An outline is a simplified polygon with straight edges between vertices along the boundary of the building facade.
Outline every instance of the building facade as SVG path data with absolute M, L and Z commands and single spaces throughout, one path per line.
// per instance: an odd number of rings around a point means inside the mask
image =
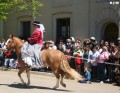
M 120 4 L 119 0 L 112 0 L 113 1 L 116 1 L 116 3 L 110 2 L 112 1 L 111 0 L 39 0 L 45 5 L 42 7 L 40 7 L 39 12 L 42 15 L 39 17 L 35 19 L 39 20 L 39 21 L 44 24 L 46 32 L 44 34 L 44 40 L 48 40 L 51 39 L 55 41 L 59 38 L 63 38 L 65 40 L 66 38 L 73 37 L 78 38 L 82 40 L 86 38 L 91 38 L 89 37 L 94 36 L 98 41 L 102 39 L 112 41 L 116 40 L 119 36 L 120 38 Z M 3 38 L 7 39 L 9 36 L 9 34 L 13 34 L 13 35 L 26 38 L 31 36 L 33 31 L 33 29 L 32 25 L 33 19 L 30 11 L 24 11 L 26 12 L 22 12 L 11 14 L 8 16 L 8 20 L 5 22 L 0 22 L 0 25 L 3 27 L 0 29 L 1 31 L 1 38 Z

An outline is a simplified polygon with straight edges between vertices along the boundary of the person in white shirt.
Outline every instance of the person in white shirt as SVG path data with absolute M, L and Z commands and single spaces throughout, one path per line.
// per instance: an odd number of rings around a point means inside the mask
M 98 47 L 96 45 L 93 49 L 93 55 L 92 56 L 93 60 L 91 61 L 92 65 L 91 70 L 92 68 L 92 78 L 93 80 L 97 80 L 97 61 L 100 54 L 98 50 Z
M 54 41 L 49 41 L 52 43 L 50 44 L 49 45 L 49 49 L 53 49 L 57 50 L 57 46 L 55 45 Z

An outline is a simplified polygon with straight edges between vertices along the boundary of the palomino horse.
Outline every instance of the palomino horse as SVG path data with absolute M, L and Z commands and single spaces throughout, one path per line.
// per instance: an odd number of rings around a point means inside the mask
M 61 51 L 49 49 L 44 50 L 40 51 L 39 50 L 43 63 L 44 66 L 49 66 L 54 74 L 57 80 L 56 85 L 52 88 L 55 89 L 59 87 L 59 78 L 60 80 L 60 84 L 64 87 L 66 87 L 66 85 L 63 81 L 64 76 L 67 76 L 68 78 L 72 78 L 80 80 L 82 79 L 82 76 L 79 74 L 69 66 L 66 56 Z M 20 56 L 21 52 L 21 47 L 23 46 L 24 42 L 24 41 L 16 37 L 10 36 L 10 37 L 7 41 L 5 46 L 7 50 L 8 49 L 12 49 L 11 48 L 15 49 L 15 51 L 18 57 L 18 62 L 20 66 L 20 68 L 18 74 L 19 77 L 21 81 L 24 85 L 29 85 L 30 83 L 30 67 L 26 65 L 26 63 L 22 60 Z M 22 77 L 21 78 L 21 74 L 25 71 L 26 71 L 28 81 L 26 84 L 24 81 Z

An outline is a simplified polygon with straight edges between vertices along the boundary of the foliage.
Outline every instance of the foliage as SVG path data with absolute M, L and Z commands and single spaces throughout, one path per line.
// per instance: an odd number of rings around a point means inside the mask
M 39 15 L 38 11 L 40 6 L 44 6 L 43 5 L 40 1 L 39 3 L 39 0 L 0 0 L 0 19 L 2 20 L 6 20 L 7 19 L 7 15 L 11 13 L 16 12 L 27 10 L 32 10 L 32 12 L 33 14 L 32 13 L 33 17 L 34 18 Z

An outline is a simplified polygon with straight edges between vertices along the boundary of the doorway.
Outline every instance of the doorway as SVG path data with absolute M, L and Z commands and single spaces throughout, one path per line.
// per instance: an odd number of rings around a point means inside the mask
M 31 22 L 29 21 L 25 21 L 21 23 L 22 27 L 22 32 L 20 38 L 25 40 L 29 39 L 27 38 L 30 37 L 30 33 L 31 29 L 30 30 L 31 26 Z
M 118 37 L 118 35 L 119 33 L 117 24 L 113 23 L 110 23 L 106 25 L 104 31 L 104 39 L 107 41 L 112 42 L 116 42 Z
M 66 39 L 70 37 L 70 18 L 58 18 L 57 21 L 56 26 L 57 24 L 56 29 L 56 40 L 57 44 L 62 38 L 63 42 L 66 42 Z

